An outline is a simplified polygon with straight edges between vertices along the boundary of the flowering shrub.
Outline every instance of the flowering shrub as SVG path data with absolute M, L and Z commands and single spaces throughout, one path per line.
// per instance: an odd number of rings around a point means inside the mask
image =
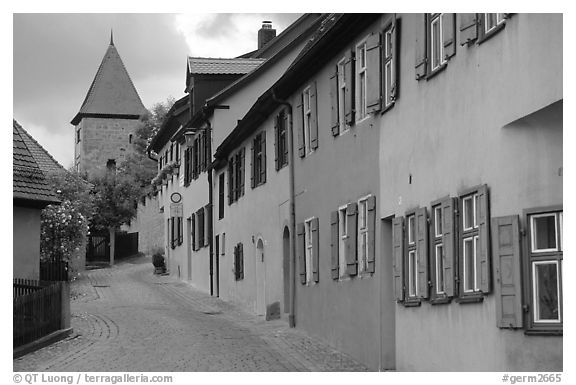
M 65 200 L 59 205 L 49 205 L 42 211 L 41 218 L 41 260 L 64 260 L 69 261 L 74 253 L 78 253 L 85 237 L 88 231 L 88 221 L 75 204 L 69 200 Z

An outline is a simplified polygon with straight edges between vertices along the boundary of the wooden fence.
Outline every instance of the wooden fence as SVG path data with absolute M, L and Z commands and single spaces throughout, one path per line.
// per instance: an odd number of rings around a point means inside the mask
M 63 313 L 62 308 L 63 304 L 62 299 L 62 294 L 64 282 L 47 282 L 32 280 L 18 279 L 14 279 L 13 286 L 13 348 L 19 347 L 49 334 L 60 329 L 63 325 L 62 318 Z
M 40 281 L 68 281 L 68 277 L 69 265 L 67 261 L 59 260 L 53 261 L 50 260 L 46 261 L 40 261 Z

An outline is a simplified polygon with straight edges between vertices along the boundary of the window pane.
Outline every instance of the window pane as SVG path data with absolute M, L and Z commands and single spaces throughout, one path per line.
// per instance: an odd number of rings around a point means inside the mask
M 441 206 L 435 207 L 434 212 L 435 236 L 440 237 L 438 236 L 442 236 L 442 214 L 441 207 L 439 207 Z
M 543 250 L 556 249 L 556 217 L 553 213 L 552 215 L 532 216 L 532 225 L 533 247 L 533 251 Z
M 415 225 L 414 220 L 415 222 L 415 218 L 413 215 L 408 218 L 408 242 L 411 243 L 409 244 L 414 243 L 415 237 Z
M 443 244 L 438 244 L 435 249 L 436 271 L 436 287 L 437 293 L 444 293 L 444 265 L 443 248 Z
M 475 281 L 475 261 L 474 254 L 475 248 L 473 238 L 468 238 L 464 240 L 464 291 L 473 291 L 475 286 L 474 279 Z
M 431 28 L 431 33 L 432 69 L 435 69 L 440 64 L 441 60 L 441 46 L 440 25 L 439 18 L 432 21 Z
M 472 198 L 473 197 L 468 197 L 463 200 L 463 208 L 464 214 L 463 212 L 464 222 L 464 229 L 470 229 L 474 227 L 474 202 Z
M 417 263 L 416 252 L 412 250 L 412 251 L 409 252 L 409 295 L 411 296 L 415 296 L 417 291 Z
M 558 275 L 557 263 L 553 262 L 554 263 L 534 263 L 534 284 L 535 288 L 534 292 L 535 314 L 535 321 L 560 321 L 559 310 Z

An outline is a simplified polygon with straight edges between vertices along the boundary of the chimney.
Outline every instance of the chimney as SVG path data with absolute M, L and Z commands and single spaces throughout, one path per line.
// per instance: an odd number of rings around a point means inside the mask
M 276 30 L 272 28 L 272 22 L 270 21 L 264 21 L 263 20 L 261 29 L 258 32 L 258 49 L 260 49 L 266 45 L 269 41 L 276 37 Z

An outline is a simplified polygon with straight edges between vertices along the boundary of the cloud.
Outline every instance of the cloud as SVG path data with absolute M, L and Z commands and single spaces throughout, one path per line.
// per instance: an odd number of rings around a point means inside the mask
M 175 22 L 176 28 L 184 37 L 188 46 L 190 56 L 209 57 L 235 57 L 257 49 L 257 32 L 260 28 L 262 21 L 267 20 L 271 21 L 278 34 L 299 16 L 296 14 L 183 14 L 175 16 Z

